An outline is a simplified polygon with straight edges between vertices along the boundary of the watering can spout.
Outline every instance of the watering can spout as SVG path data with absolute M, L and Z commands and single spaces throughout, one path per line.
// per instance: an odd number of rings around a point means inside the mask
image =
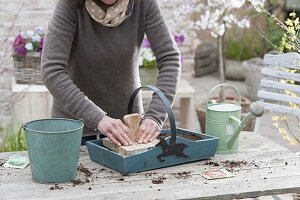
M 263 106 L 258 102 L 254 102 L 250 107 L 250 112 L 246 114 L 246 115 L 241 121 L 238 119 L 234 117 L 231 117 L 231 119 L 232 119 L 239 122 L 239 124 L 234 133 L 229 139 L 227 143 L 228 148 L 232 148 L 233 145 L 237 139 L 242 130 L 245 126 L 248 120 L 252 117 L 260 117 L 263 115 L 264 111 Z

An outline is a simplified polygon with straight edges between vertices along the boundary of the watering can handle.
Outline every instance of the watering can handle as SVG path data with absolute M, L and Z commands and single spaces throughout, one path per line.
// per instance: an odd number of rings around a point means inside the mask
M 240 93 L 236 87 L 232 85 L 227 83 L 222 83 L 224 84 L 220 84 L 216 86 L 210 90 L 206 99 L 206 109 L 208 105 L 208 102 L 212 93 L 218 88 L 221 87 L 231 87 L 233 90 L 234 88 L 234 90 L 238 97 L 238 105 L 241 105 L 241 97 Z
M 176 142 L 176 135 L 177 131 L 175 121 L 174 115 L 170 104 L 168 100 L 164 94 L 157 88 L 153 86 L 147 85 L 137 88 L 134 92 L 133 92 L 130 98 L 128 105 L 127 113 L 130 114 L 132 114 L 132 110 L 134 101 L 136 96 L 141 89 L 149 89 L 153 91 L 159 96 L 163 103 L 165 107 L 168 114 L 169 123 L 170 123 L 171 134 L 171 138 L 170 142 L 171 144 L 175 144 Z

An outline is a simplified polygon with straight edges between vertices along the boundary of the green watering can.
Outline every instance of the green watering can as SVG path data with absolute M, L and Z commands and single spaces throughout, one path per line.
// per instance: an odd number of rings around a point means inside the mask
M 245 126 L 247 121 L 252 117 L 258 117 L 262 116 L 264 111 L 263 107 L 259 102 L 255 102 L 250 105 L 250 112 L 240 121 L 241 111 L 241 96 L 237 88 L 229 84 L 225 83 L 224 84 L 220 84 L 211 89 L 206 100 L 206 134 L 218 137 L 219 139 L 217 149 L 217 153 L 225 154 L 228 153 L 234 153 L 238 151 L 239 147 L 239 135 L 242 130 Z M 237 96 L 237 104 L 224 102 L 218 103 L 214 100 L 209 100 L 212 93 L 219 87 L 228 87 L 232 88 Z

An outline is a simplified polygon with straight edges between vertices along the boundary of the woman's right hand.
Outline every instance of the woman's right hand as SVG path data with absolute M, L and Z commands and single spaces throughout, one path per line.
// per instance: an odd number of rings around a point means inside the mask
M 132 142 L 129 137 L 130 131 L 128 127 L 119 119 L 115 119 L 107 116 L 104 116 L 97 126 L 98 130 L 104 135 L 108 137 L 112 142 L 119 146 L 123 145 L 128 146 L 128 145 L 132 145 Z

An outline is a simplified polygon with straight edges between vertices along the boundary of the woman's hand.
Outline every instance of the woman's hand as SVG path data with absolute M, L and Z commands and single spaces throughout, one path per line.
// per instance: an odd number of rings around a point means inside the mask
M 154 120 L 150 119 L 144 119 L 141 123 L 138 134 L 137 139 L 138 137 L 138 143 L 147 143 L 152 141 L 155 140 L 160 133 L 160 129 L 158 125 Z
M 104 116 L 97 126 L 98 130 L 104 135 L 108 137 L 112 142 L 119 146 L 123 145 L 127 146 L 132 144 L 132 142 L 128 136 L 130 134 L 130 130 L 129 129 L 120 119 L 116 119 L 106 116 Z

